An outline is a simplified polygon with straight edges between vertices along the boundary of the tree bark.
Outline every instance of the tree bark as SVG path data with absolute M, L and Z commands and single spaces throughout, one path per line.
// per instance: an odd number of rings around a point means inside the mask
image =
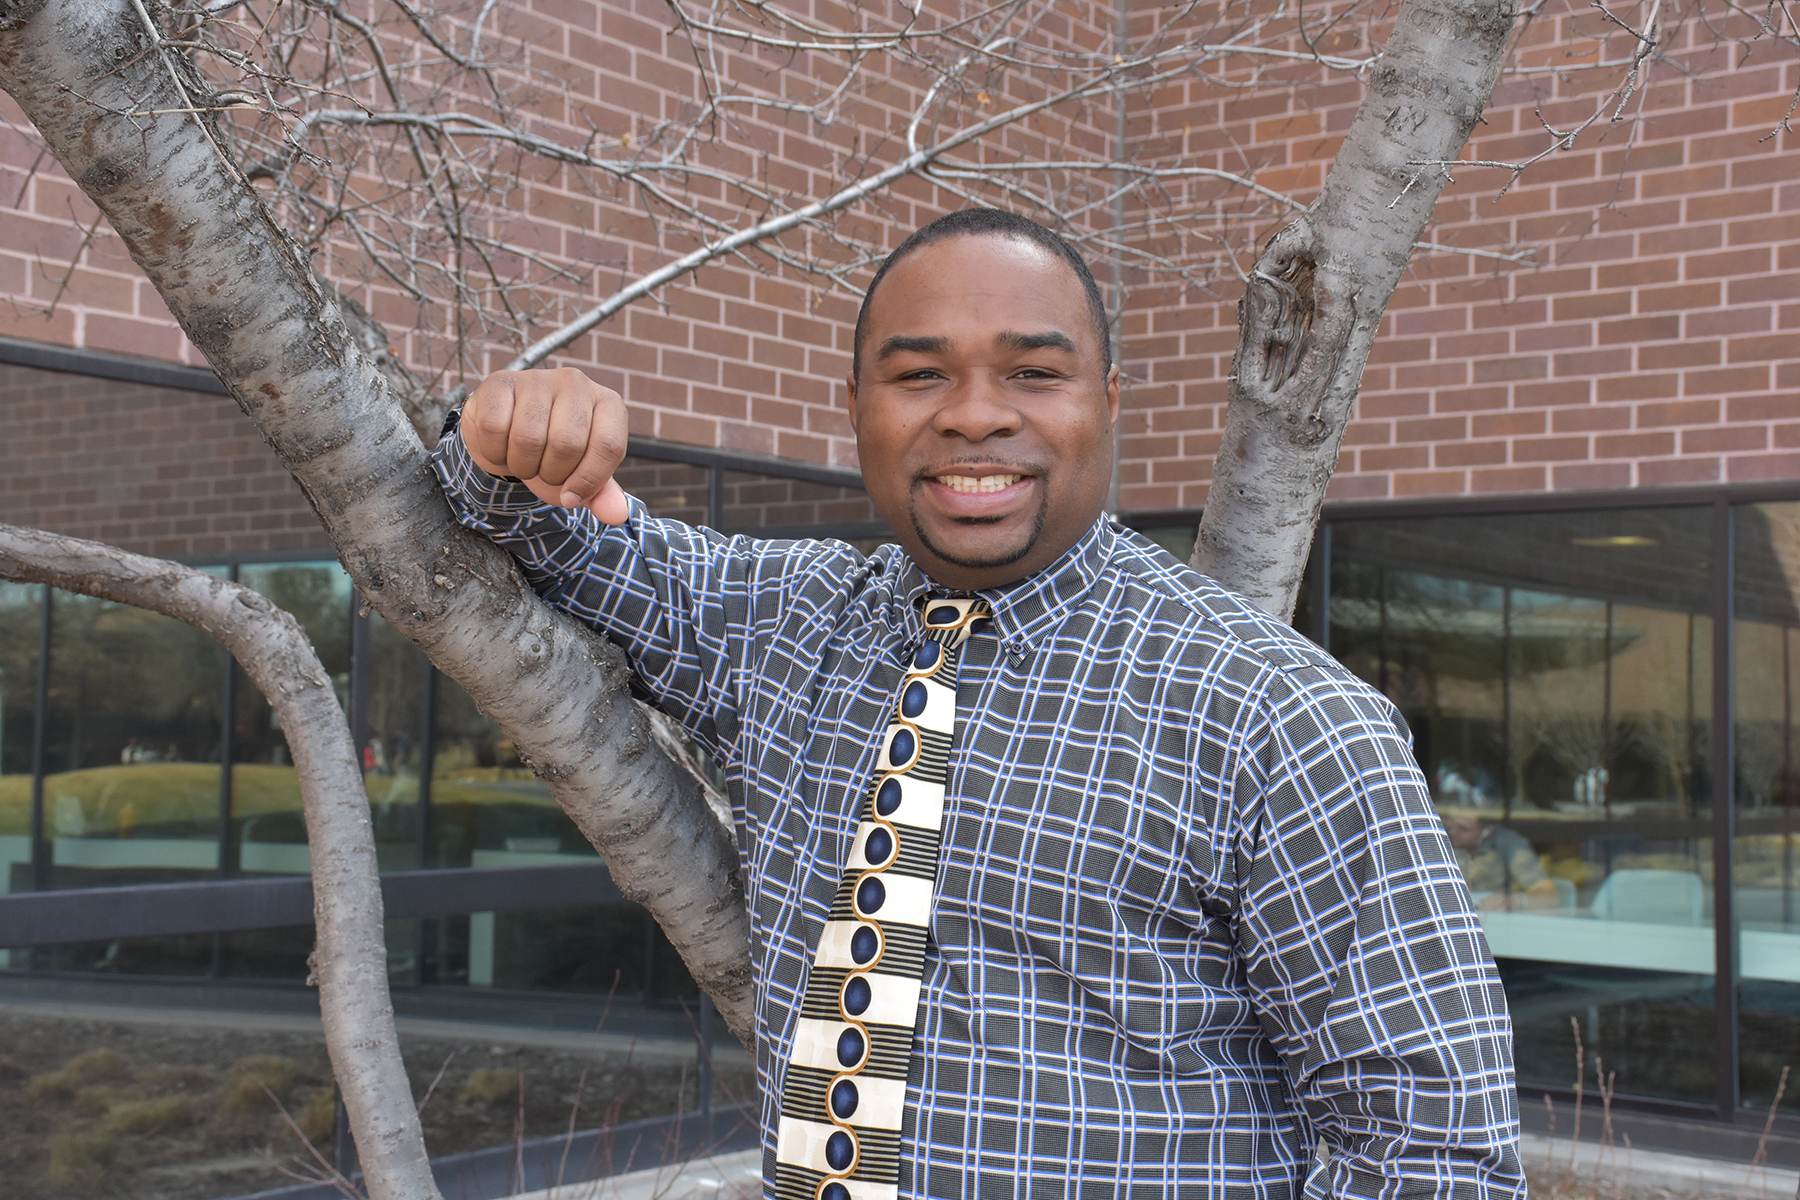
M 0 524 L 0 578 L 38 583 L 150 610 L 183 621 L 214 637 L 236 658 L 279 715 L 296 770 L 312 856 L 316 941 L 313 959 L 328 1054 L 351 1122 L 372 1200 L 438 1200 L 410 1087 L 400 1056 L 388 988 L 382 901 L 368 801 L 350 732 L 329 676 L 302 628 L 292 616 L 248 588 L 178 564 L 131 554 L 102 544 Z
M 735 838 L 709 802 L 703 782 L 662 752 L 649 720 L 627 694 L 628 667 L 615 647 L 543 606 L 503 552 L 457 525 L 430 471 L 426 451 L 336 293 L 317 278 L 219 145 L 205 114 L 205 85 L 138 15 L 136 0 L 0 0 L 0 85 L 20 104 L 64 169 L 96 203 L 182 327 L 302 487 L 361 594 L 498 721 L 581 830 L 602 851 L 621 890 L 650 909 L 737 1037 L 752 1040 L 748 931 Z
M 1240 340 L 1232 371 L 1225 429 L 1192 560 L 1194 566 L 1278 617 L 1291 616 L 1318 517 L 1381 318 L 1450 173 L 1444 165 L 1457 159 L 1491 96 L 1517 12 L 1516 0 L 1405 0 L 1342 148 L 1313 206 L 1271 240 L 1250 273 L 1239 308 Z

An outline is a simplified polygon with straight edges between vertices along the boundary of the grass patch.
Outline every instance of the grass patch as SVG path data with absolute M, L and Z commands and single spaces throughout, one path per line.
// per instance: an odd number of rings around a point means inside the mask
M 119 1138 L 109 1133 L 81 1133 L 71 1132 L 54 1135 L 49 1142 L 49 1159 L 46 1176 L 51 1186 L 67 1189 L 91 1190 L 101 1185 L 117 1164 L 120 1150 Z
M 226 1080 L 219 1090 L 215 1108 L 221 1115 L 232 1116 L 272 1108 L 269 1093 L 280 1095 L 293 1084 L 299 1072 L 297 1065 L 292 1059 L 263 1055 L 240 1058 L 228 1068 Z
M 194 1098 L 184 1095 L 174 1095 L 117 1104 L 111 1111 L 106 1122 L 106 1130 L 111 1133 L 145 1136 L 163 1133 L 193 1123 L 195 1112 Z
M 84 1086 L 102 1083 L 116 1083 L 129 1081 L 133 1073 L 131 1065 L 120 1053 L 109 1048 L 99 1048 L 82 1054 L 70 1060 L 57 1070 L 39 1075 L 31 1080 L 27 1087 L 27 1094 L 34 1098 L 71 1098 Z
M 461 1103 L 488 1104 L 518 1096 L 520 1073 L 516 1069 L 491 1067 L 476 1069 L 466 1080 L 459 1094 L 459 1099 Z

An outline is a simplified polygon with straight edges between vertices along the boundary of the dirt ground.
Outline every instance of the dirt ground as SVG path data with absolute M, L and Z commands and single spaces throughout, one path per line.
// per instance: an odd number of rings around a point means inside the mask
M 330 1159 L 334 1099 L 323 1041 L 316 1035 L 21 1016 L 0 1010 L 0 1193 L 12 1200 L 80 1200 L 129 1196 L 133 1200 L 215 1200 L 288 1184 L 310 1159 L 302 1133 Z M 692 1062 L 637 1061 L 621 1054 L 402 1038 L 402 1051 L 416 1098 L 431 1094 L 422 1111 L 428 1149 L 435 1156 L 561 1133 L 574 1112 L 578 1129 L 689 1110 L 697 1103 Z M 752 1090 L 748 1071 L 722 1068 L 715 1082 L 715 1104 L 732 1104 Z

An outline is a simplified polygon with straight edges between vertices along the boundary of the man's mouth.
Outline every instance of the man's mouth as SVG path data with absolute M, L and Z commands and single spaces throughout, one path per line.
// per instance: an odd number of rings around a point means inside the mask
M 1024 476 L 1016 474 L 1002 474 L 979 476 L 953 475 L 946 474 L 932 477 L 936 482 L 957 492 L 966 493 L 985 493 L 998 492 L 1019 482 Z

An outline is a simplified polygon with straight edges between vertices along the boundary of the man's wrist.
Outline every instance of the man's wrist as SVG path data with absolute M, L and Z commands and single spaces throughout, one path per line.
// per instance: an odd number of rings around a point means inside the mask
M 438 447 L 433 457 L 435 469 L 446 492 L 476 510 L 521 512 L 541 507 L 545 504 L 515 477 L 491 474 L 477 463 L 458 431 L 458 413 L 452 413 L 446 420 Z

